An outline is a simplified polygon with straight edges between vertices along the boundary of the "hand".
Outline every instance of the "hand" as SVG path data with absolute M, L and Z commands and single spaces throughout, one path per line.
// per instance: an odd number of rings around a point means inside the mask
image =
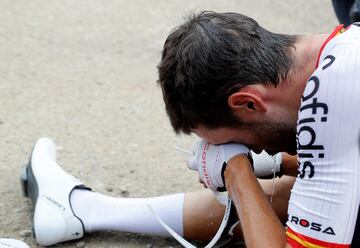
M 189 169 L 198 171 L 199 175 L 201 181 L 203 181 L 206 187 L 211 189 L 214 191 L 224 191 L 225 187 L 223 173 L 225 169 L 227 162 L 233 157 L 237 155 L 243 154 L 250 157 L 250 150 L 246 146 L 239 144 L 232 143 L 220 145 L 213 145 L 202 139 L 201 139 L 193 145 L 193 155 L 188 161 L 188 165 Z
M 267 152 L 263 151 L 259 154 L 257 154 L 253 152 L 252 151 L 253 165 L 254 172 L 257 177 L 264 178 L 272 178 L 274 174 L 274 169 L 275 171 L 275 175 L 277 176 L 281 176 L 282 174 L 282 154 L 278 153 L 272 156 L 267 153 Z

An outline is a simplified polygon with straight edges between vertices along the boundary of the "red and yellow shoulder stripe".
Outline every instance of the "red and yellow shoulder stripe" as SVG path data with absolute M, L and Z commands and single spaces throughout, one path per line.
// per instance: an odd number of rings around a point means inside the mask
M 319 51 L 316 65 L 316 69 L 318 67 L 321 54 L 324 48 L 328 43 L 329 41 L 338 35 L 346 31 L 347 29 L 344 28 L 344 25 L 340 25 L 336 27 L 330 35 L 325 41 L 322 45 Z
M 287 238 L 287 242 L 294 248 L 328 248 L 326 247 L 335 248 L 350 248 L 351 244 L 340 244 L 323 241 L 306 236 L 298 233 L 294 231 L 288 227 L 286 232 Z

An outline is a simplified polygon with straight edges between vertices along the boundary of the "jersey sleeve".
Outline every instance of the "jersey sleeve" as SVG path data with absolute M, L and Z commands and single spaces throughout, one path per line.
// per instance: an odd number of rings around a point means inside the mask
M 288 241 L 293 247 L 351 247 L 358 217 L 360 193 L 360 149 L 359 145 L 360 139 L 360 44 L 343 43 L 338 45 L 324 56 L 318 68 L 308 81 L 303 95 L 298 118 L 297 137 L 299 173 L 291 193 L 288 211 L 287 231 Z

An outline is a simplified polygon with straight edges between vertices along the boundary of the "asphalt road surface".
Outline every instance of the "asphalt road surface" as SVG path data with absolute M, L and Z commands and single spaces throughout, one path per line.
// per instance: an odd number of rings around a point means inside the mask
M 149 1 L 143 0 L 123 1 L 119 0 L 65 1 L 41 0 L 1 0 L 0 5 L 0 160 L 0 236 L 22 239 L 32 247 L 37 247 L 31 233 L 31 212 L 30 201 L 21 195 L 19 180 L 20 168 L 27 160 L 34 142 L 40 137 L 49 136 L 58 144 L 59 162 L 67 170 L 96 191 L 119 197 L 145 197 L 200 189 L 195 174 L 186 169 L 184 156 L 174 151 L 173 146 L 190 148 L 195 137 L 175 136 L 166 117 L 160 90 L 156 83 L 158 64 L 163 43 L 168 33 L 189 13 L 201 10 L 228 11 L 239 12 L 251 16 L 267 28 L 276 32 L 302 34 L 330 32 L 337 23 L 330 0 L 285 1 L 261 0 L 192 1 L 168 0 Z M 181 247 L 172 239 L 108 232 L 87 235 L 83 240 L 62 244 L 57 247 Z

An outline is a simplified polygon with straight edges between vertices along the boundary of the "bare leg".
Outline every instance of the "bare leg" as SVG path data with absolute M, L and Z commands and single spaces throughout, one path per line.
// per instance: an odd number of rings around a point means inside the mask
M 210 240 L 217 231 L 224 214 L 225 207 L 216 200 L 213 193 L 209 190 L 200 191 L 188 193 L 186 192 L 184 202 L 184 237 L 191 240 Z M 283 223 L 286 221 L 287 215 L 288 202 L 291 189 L 296 178 L 284 176 L 281 178 L 276 180 L 276 186 L 272 203 L 273 208 Z M 272 192 L 273 184 L 272 180 L 259 180 L 260 183 L 265 193 L 268 197 L 270 199 Z M 238 226 L 235 231 L 235 237 L 241 239 L 242 237 L 240 226 Z

